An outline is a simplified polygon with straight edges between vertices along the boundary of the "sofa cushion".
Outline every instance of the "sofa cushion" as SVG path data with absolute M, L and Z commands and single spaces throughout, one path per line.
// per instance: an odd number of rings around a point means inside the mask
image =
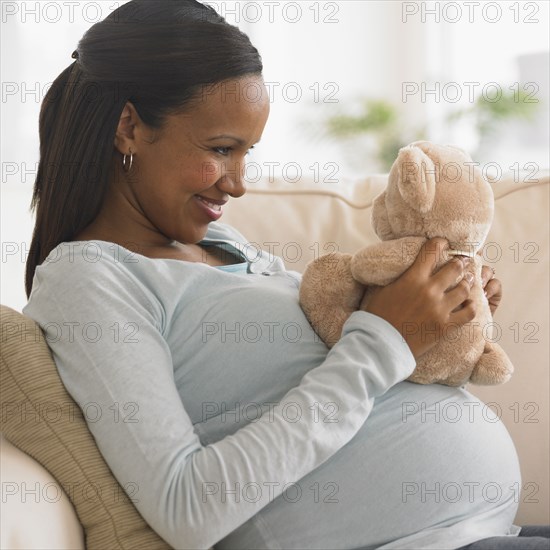
M 0 306 L 1 330 L 0 383 L 0 400 L 2 404 L 0 430 L 9 441 L 33 458 L 50 472 L 68 496 L 84 529 L 87 550 L 124 549 L 162 550 L 172 548 L 147 525 L 112 474 L 97 447 L 81 411 L 64 388 L 41 329 L 33 320 L 5 306 Z

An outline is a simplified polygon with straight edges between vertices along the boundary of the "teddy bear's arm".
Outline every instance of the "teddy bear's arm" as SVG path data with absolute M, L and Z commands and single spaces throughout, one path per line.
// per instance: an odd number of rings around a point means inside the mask
M 398 239 L 381 242 L 358 251 L 351 260 L 351 271 L 355 280 L 366 285 L 377 285 L 384 286 L 392 282 L 408 269 L 414 262 L 422 246 L 428 240 L 423 237 L 405 237 Z

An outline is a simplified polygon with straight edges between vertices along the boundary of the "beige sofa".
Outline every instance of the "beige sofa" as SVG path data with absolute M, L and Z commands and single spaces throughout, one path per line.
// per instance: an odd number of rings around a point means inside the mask
M 496 387 L 468 387 L 470 391 L 482 399 L 501 416 L 516 445 L 521 465 L 523 481 L 516 524 L 550 523 L 549 480 L 549 404 L 550 400 L 549 349 L 549 180 L 548 172 L 535 174 L 518 174 L 493 182 L 496 202 L 495 221 L 483 252 L 487 264 L 494 267 L 504 286 L 504 300 L 495 317 L 496 338 L 509 354 L 517 370 L 509 383 Z M 362 246 L 379 241 L 369 224 L 372 199 L 385 187 L 386 175 L 377 175 L 366 178 L 329 183 L 317 183 L 306 178 L 295 184 L 280 179 L 249 184 L 247 196 L 229 203 L 221 221 L 233 225 L 255 244 L 284 258 L 288 269 L 303 271 L 307 262 L 320 255 L 334 250 L 352 252 Z M 64 496 L 56 502 L 32 502 L 32 496 L 23 502 L 12 487 L 53 482 L 51 475 L 34 460 L 4 440 L 1 453 L 2 499 L 1 548 L 84 548 L 83 532 L 69 499 Z

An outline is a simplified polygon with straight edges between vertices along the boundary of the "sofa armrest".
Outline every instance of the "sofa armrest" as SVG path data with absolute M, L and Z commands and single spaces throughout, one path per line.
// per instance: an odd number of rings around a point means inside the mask
M 0 474 L 2 493 L 0 528 L 0 547 L 7 550 L 58 549 L 84 550 L 84 534 L 73 507 L 63 489 L 43 467 L 28 455 L 17 448 L 0 434 Z

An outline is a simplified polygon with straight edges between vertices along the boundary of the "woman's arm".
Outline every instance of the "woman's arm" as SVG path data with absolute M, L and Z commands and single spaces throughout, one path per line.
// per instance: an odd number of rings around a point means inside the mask
M 414 358 L 399 332 L 381 318 L 363 311 L 355 312 L 345 324 L 341 340 L 328 354 L 325 361 L 304 376 L 301 383 L 259 419 L 214 444 L 202 447 L 174 384 L 172 356 L 163 335 L 163 313 L 161 305 L 153 300 L 113 258 L 104 257 L 98 263 L 76 262 L 63 267 L 53 264 L 37 272 L 33 293 L 25 312 L 44 328 L 62 379 L 69 392 L 84 411 L 90 429 L 104 458 L 145 519 L 168 543 L 177 548 L 208 548 L 245 522 L 281 493 L 285 484 L 297 481 L 332 456 L 354 436 L 369 415 L 375 398 L 410 375 L 415 365 Z M 326 403 L 336 403 L 337 415 L 328 419 L 316 416 L 313 411 L 323 411 Z M 262 490 L 258 499 L 247 499 L 243 491 L 250 482 Z M 300 420 L 292 423 L 284 413 L 286 404 L 302 412 Z

